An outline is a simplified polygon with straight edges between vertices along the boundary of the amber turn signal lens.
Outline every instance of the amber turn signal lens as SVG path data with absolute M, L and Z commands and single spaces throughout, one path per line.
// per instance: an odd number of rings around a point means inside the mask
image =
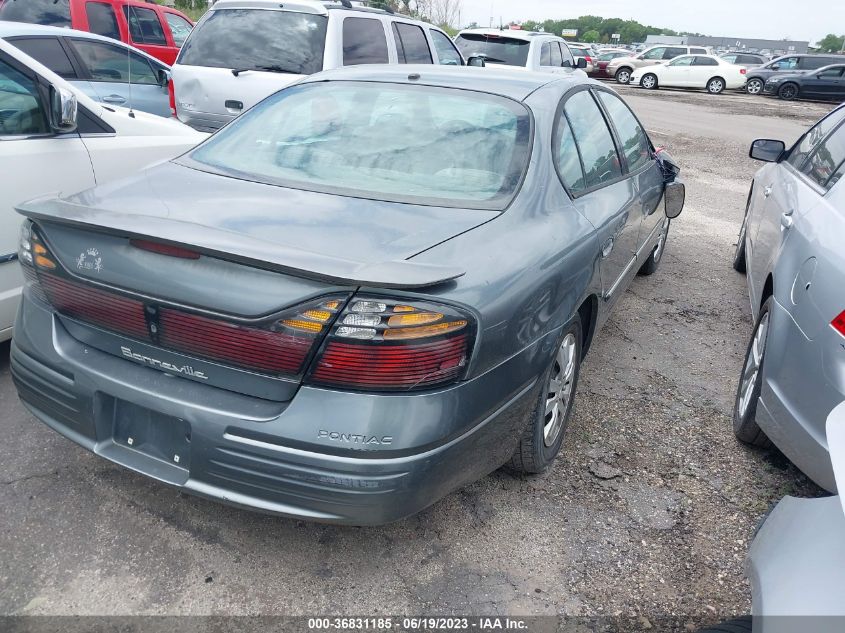
M 315 333 L 321 331 L 323 326 L 319 323 L 300 319 L 288 319 L 280 321 L 282 324 L 293 329 L 303 331 Z
M 383 336 L 385 340 L 401 340 L 421 338 L 440 335 L 453 332 L 463 328 L 467 325 L 467 321 L 463 320 L 418 327 L 411 327 L 384 331 Z
M 397 305 L 393 307 L 393 313 L 401 313 L 414 312 L 415 310 L 414 306 L 402 305 Z
M 388 320 L 388 326 L 403 326 L 420 325 L 437 322 L 443 318 L 443 314 L 426 312 L 421 312 L 419 313 L 406 314 L 390 316 Z
M 44 255 L 48 253 L 47 249 L 41 244 L 36 243 L 34 246 L 34 250 L 35 254 L 40 255 Z
M 341 303 L 339 300 L 331 300 L 324 303 L 323 302 L 323 307 L 329 310 L 333 311 L 337 310 Z
M 332 313 L 326 310 L 308 310 L 304 312 L 303 311 L 302 316 L 319 321 L 323 323 L 327 322 L 331 317 Z
M 35 264 L 43 268 L 51 269 L 55 269 L 57 265 L 53 261 L 42 255 L 35 255 L 37 256 L 34 258 Z

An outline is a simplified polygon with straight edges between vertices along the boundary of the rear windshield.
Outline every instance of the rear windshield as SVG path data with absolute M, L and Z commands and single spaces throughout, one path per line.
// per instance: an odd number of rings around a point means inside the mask
M 23 22 L 27 23 L 65 27 L 71 27 L 71 18 L 69 0 L 0 0 L 0 20 Z
M 311 74 L 322 70 L 323 56 L 327 24 L 327 17 L 286 11 L 255 9 L 222 9 L 209 12 L 208 16 L 196 25 L 182 48 L 177 63 L 187 65 L 236 69 L 268 70 L 299 74 Z
M 531 126 L 529 113 L 523 105 L 509 99 L 472 91 L 381 83 L 337 82 L 303 84 L 278 92 L 251 109 L 191 153 L 185 163 L 196 168 L 238 178 L 294 188 L 373 199 L 475 209 L 504 209 L 517 191 L 529 159 Z
M 530 42 L 524 40 L 493 35 L 468 33 L 460 35 L 454 40 L 466 60 L 475 55 L 485 55 L 486 62 L 518 66 L 526 66 L 530 46 Z

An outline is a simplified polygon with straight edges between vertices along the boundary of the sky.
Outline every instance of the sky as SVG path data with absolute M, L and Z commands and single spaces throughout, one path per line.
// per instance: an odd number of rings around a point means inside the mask
M 512 21 L 574 18 L 583 15 L 596 15 L 607 18 L 633 19 L 645 24 L 681 31 L 699 32 L 706 35 L 748 38 L 807 40 L 813 44 L 833 30 L 840 35 L 845 33 L 845 0 L 818 0 L 807 2 L 795 0 L 704 0 L 693 2 L 689 0 L 593 0 L 585 2 L 563 2 L 559 0 L 458 0 L 461 5 L 461 24 L 465 25 L 475 21 L 481 26 L 489 26 L 491 13 L 494 19 L 494 26 L 498 26 L 500 17 L 506 24 Z

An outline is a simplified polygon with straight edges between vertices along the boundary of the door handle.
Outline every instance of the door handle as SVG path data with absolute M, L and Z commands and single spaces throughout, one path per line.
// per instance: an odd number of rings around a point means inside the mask
M 771 195 L 773 187 L 772 185 L 768 185 L 770 186 L 765 187 L 763 192 L 763 196 L 767 198 Z
M 614 243 L 613 237 L 609 238 L 603 243 L 601 251 L 602 253 L 602 258 L 607 258 L 612 251 Z
M 793 225 L 794 221 L 792 217 L 795 209 L 790 209 L 790 210 L 783 212 L 781 216 L 781 225 L 783 229 L 789 229 Z
M 107 103 L 116 104 L 122 104 L 126 102 L 126 98 L 119 95 L 110 95 L 102 98 L 103 101 Z

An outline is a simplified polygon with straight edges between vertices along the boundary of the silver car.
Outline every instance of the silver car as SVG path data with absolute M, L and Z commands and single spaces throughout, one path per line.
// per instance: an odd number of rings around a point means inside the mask
M 830 491 L 836 490 L 824 424 L 828 415 L 845 397 L 845 264 L 845 181 L 845 107 L 838 107 L 804 134 L 788 152 L 782 141 L 758 140 L 753 142 L 749 156 L 769 163 L 754 176 L 734 259 L 734 269 L 747 273 L 748 290 L 755 324 L 740 377 L 732 424 L 739 440 L 762 447 L 773 443 L 817 484 Z

